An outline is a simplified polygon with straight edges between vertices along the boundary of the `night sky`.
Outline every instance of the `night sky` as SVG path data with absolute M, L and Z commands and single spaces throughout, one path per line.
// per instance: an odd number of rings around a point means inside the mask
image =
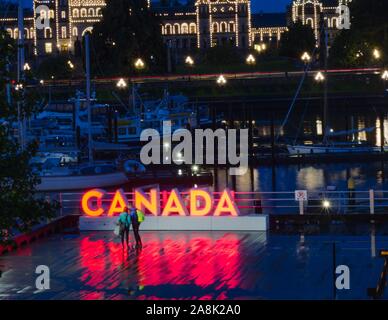
M 284 12 L 287 4 L 291 3 L 291 0 L 251 0 L 253 12 L 257 12 L 261 11 L 268 12 Z M 24 1 L 26 6 L 31 6 L 32 2 L 32 0 L 22 0 Z

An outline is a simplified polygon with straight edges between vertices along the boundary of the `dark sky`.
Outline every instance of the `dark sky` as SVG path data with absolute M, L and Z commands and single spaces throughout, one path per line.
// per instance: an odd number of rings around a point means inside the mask
M 251 0 L 252 6 L 252 11 L 255 12 L 263 11 L 266 12 L 284 12 L 287 4 L 291 3 L 291 0 Z M 32 2 L 32 0 L 22 0 L 24 1 L 26 6 L 31 6 Z

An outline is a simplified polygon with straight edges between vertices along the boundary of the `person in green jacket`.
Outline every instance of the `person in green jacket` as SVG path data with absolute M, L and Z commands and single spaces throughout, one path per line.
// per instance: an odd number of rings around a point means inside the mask
M 127 247 L 129 250 L 129 233 L 131 222 L 130 213 L 130 209 L 127 207 L 123 209 L 125 210 L 120 214 L 118 221 L 118 223 L 120 227 L 120 231 L 121 241 L 123 249 L 124 249 L 124 238 L 126 241 Z

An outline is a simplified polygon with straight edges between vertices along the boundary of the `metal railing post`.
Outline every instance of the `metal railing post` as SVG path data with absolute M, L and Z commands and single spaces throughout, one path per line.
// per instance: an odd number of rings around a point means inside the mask
M 374 214 L 375 212 L 375 203 L 374 190 L 372 189 L 369 190 L 369 194 L 370 210 L 370 214 Z

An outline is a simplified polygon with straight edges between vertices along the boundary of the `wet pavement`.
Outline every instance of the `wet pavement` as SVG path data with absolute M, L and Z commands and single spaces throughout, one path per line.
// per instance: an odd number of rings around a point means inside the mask
M 388 232 L 379 230 L 371 233 L 368 228 L 346 232 L 340 228 L 320 231 L 314 230 L 299 232 L 289 230 L 266 233 L 224 232 L 142 232 L 144 248 L 140 251 L 132 250 L 128 252 L 123 251 L 121 245 L 111 232 L 94 232 L 71 235 L 58 235 L 38 241 L 26 247 L 0 257 L 0 299 L 273 299 L 333 299 L 333 242 L 336 248 L 336 265 L 346 264 L 350 269 L 350 290 L 337 290 L 335 299 L 368 299 L 367 288 L 376 287 L 384 262 L 378 255 L 379 249 L 388 249 Z M 50 290 L 37 290 L 35 286 L 36 277 L 35 270 L 38 265 L 47 265 L 50 269 Z

